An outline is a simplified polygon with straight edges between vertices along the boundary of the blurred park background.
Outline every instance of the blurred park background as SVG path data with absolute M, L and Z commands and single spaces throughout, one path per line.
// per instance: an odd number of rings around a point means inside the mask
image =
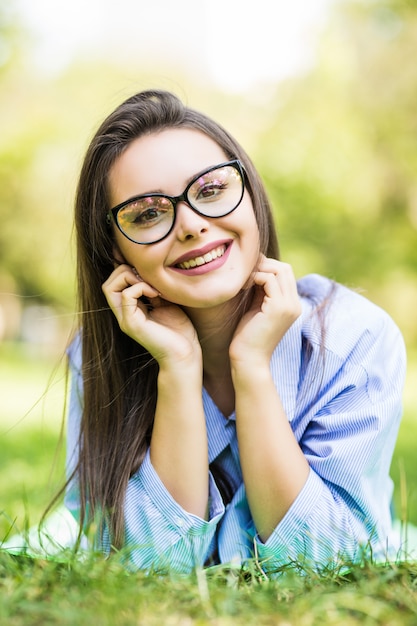
M 217 0 L 157 0 L 153 2 L 89 0 L 61 3 L 50 0 L 0 0 L 0 513 L 0 539 L 36 520 L 63 479 L 63 453 L 57 447 L 64 409 L 65 385 L 64 348 L 76 323 L 72 207 L 77 176 L 86 146 L 100 120 L 128 95 L 145 88 L 160 87 L 172 90 L 194 107 L 202 109 L 225 125 L 246 148 L 263 176 L 274 204 L 283 259 L 292 263 L 297 276 L 316 271 L 355 288 L 388 311 L 404 333 L 409 355 L 404 417 L 392 470 L 396 485 L 396 511 L 417 523 L 417 413 L 417 0 L 295 0 L 291 3 L 263 0 L 228 3 Z

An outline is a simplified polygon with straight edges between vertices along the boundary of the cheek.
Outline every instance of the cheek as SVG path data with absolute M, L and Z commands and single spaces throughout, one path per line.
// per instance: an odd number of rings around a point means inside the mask
M 261 246 L 259 229 L 253 209 L 250 207 L 245 214 L 245 218 L 244 222 L 246 235 L 254 254 L 259 255 L 261 251 Z
M 253 237 L 257 236 L 259 241 L 259 230 L 252 201 L 247 191 L 245 191 L 244 197 L 240 206 L 241 208 L 241 216 L 240 218 L 246 229 L 249 230 Z
M 252 272 L 257 270 L 262 254 L 259 233 L 257 224 L 255 220 L 254 220 L 251 227 L 252 229 L 252 235 L 249 240 L 249 243 L 246 249 L 247 253 L 248 261 L 248 269 Z
M 140 277 L 147 283 L 155 287 L 159 291 L 161 291 L 161 271 L 164 267 L 164 255 L 158 254 L 158 251 L 151 249 L 152 247 L 137 245 L 133 244 L 134 248 L 129 248 L 126 254 L 126 260 L 131 266 L 135 268 Z
M 137 271 L 143 280 L 151 284 L 157 275 L 158 262 L 147 255 L 145 255 L 138 253 L 140 254 L 129 254 L 129 262 Z
M 115 232 L 115 244 L 114 253 L 115 257 L 119 262 L 124 263 L 136 268 L 139 273 L 140 269 L 144 272 L 148 271 L 148 268 L 155 267 L 156 262 L 153 262 L 149 254 L 151 251 L 144 246 L 131 242 L 119 232 Z

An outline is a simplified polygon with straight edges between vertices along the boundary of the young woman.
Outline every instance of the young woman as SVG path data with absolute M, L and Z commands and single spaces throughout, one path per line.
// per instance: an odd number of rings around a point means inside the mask
M 182 105 L 172 93 L 149 90 L 129 98 L 106 119 L 91 142 L 81 172 L 76 201 L 79 302 L 82 328 L 69 350 L 72 378 L 68 438 L 69 485 L 65 502 L 83 528 L 99 517 L 98 542 L 105 551 L 124 548 L 131 567 L 188 571 L 198 566 L 257 558 L 269 572 L 295 561 L 319 567 L 372 553 L 375 558 L 395 558 L 397 548 L 390 540 L 392 487 L 389 470 L 400 419 L 405 360 L 402 336 L 387 314 L 356 293 L 313 274 L 297 282 L 289 265 L 280 261 L 270 206 L 259 176 L 242 148 L 224 129 L 204 115 Z

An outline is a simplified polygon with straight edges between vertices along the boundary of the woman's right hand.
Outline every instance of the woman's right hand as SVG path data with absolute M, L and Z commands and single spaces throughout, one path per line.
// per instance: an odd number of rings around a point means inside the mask
M 115 269 L 102 287 L 104 293 L 122 331 L 139 343 L 156 359 L 159 365 L 157 384 L 157 398 L 150 445 L 150 457 L 153 468 L 171 495 L 186 511 L 204 518 L 207 510 L 208 496 L 208 451 L 205 419 L 202 401 L 202 354 L 196 331 L 189 318 L 181 308 L 163 299 L 155 288 L 143 281 L 129 265 L 123 264 Z M 148 298 L 150 305 L 143 301 L 142 297 Z
M 105 296 L 123 332 L 142 345 L 158 362 L 161 367 L 169 367 L 177 365 L 182 361 L 189 364 L 195 365 L 202 362 L 201 349 L 196 332 L 189 318 L 181 308 L 163 299 L 157 290 L 141 279 L 129 265 L 123 264 L 115 269 L 102 287 Z M 145 296 L 149 301 L 150 306 L 140 299 Z

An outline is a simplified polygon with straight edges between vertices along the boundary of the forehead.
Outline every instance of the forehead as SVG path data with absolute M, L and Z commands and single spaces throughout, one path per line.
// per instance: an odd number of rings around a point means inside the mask
M 136 195 L 153 192 L 159 192 L 175 195 L 180 194 L 189 181 L 197 174 L 203 170 L 227 160 L 227 156 L 220 146 L 210 137 L 198 130 L 183 128 L 165 130 L 140 137 L 132 142 L 123 153 L 114 163 L 109 174 L 109 186 L 110 200 L 113 205 L 120 203 Z

